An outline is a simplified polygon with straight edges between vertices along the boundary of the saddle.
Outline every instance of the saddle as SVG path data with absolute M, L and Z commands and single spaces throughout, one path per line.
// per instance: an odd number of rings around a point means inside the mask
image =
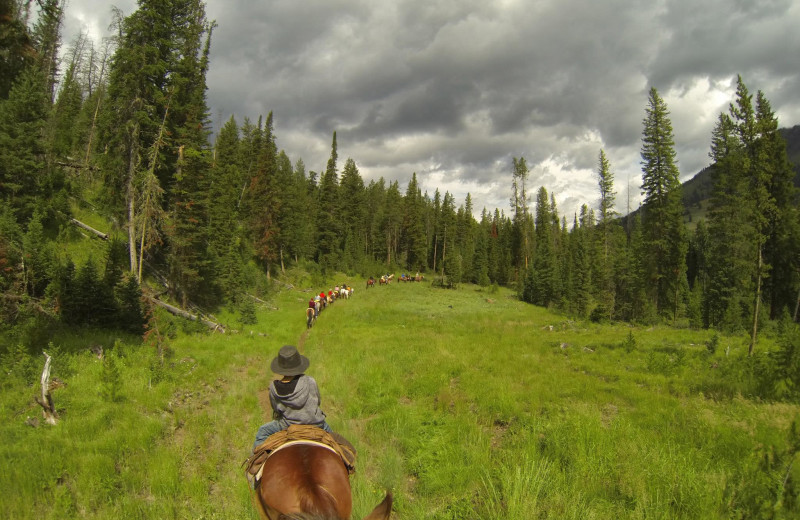
M 260 479 L 264 464 L 271 454 L 290 443 L 294 444 L 303 443 L 321 445 L 333 451 L 339 455 L 349 474 L 353 474 L 355 470 L 356 451 L 352 444 L 339 434 L 327 432 L 319 427 L 311 425 L 290 425 L 288 429 L 276 433 L 268 437 L 263 443 L 256 447 L 253 453 L 241 466 L 246 467 L 245 474 L 254 487 Z

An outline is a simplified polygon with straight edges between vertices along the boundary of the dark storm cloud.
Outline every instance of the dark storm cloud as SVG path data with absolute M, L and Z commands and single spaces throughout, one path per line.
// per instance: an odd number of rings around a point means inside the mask
M 790 0 L 709 0 L 699 3 L 687 0 L 437 1 L 314 0 L 208 0 L 207 15 L 219 23 L 213 35 L 208 99 L 215 126 L 234 114 L 239 122 L 273 111 L 278 144 L 295 160 L 302 157 L 308 169 L 325 168 L 333 131 L 337 131 L 340 158 L 353 157 L 367 182 L 380 176 L 405 184 L 416 171 L 425 190 L 451 191 L 460 203 L 469 190 L 477 208 L 508 208 L 511 158 L 525 156 L 531 169 L 531 182 L 556 194 L 560 210 L 569 217 L 583 203 L 596 204 L 596 175 L 598 151 L 605 148 L 617 177 L 618 209 L 625 210 L 629 183 L 635 200 L 641 180 L 639 149 L 648 89 L 655 85 L 671 110 L 679 164 L 685 179 L 707 165 L 710 133 L 717 116 L 731 101 L 736 75 L 741 74 L 753 93 L 762 88 L 785 127 L 800 123 L 800 78 L 796 58 L 800 51 L 800 6 Z M 89 21 L 108 8 L 104 1 L 72 0 L 67 10 Z M 65 27 L 74 29 L 82 22 L 75 16 Z M 134 8 L 132 0 L 120 5 L 127 14 Z

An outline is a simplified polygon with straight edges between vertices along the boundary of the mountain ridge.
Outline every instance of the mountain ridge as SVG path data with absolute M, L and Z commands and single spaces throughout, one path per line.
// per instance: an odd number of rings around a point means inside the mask
M 704 205 L 703 203 L 710 198 L 713 187 L 713 179 L 712 174 L 714 165 L 712 164 L 701 170 L 690 179 L 682 184 L 682 200 L 687 212 L 691 213 L 702 209 Z M 795 186 L 800 188 L 800 143 L 800 123 L 790 128 L 780 128 L 779 132 L 786 142 L 787 151 L 787 155 L 795 173 L 794 182 Z

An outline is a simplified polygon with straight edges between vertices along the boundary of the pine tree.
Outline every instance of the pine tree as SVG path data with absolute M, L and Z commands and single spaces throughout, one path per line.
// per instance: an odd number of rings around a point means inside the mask
M 431 222 L 432 232 L 429 237 L 428 248 L 429 252 L 428 265 L 432 267 L 433 271 L 437 272 L 437 263 L 441 266 L 441 257 L 443 241 L 443 231 L 441 221 L 441 207 L 442 203 L 441 194 L 437 188 L 435 191 L 431 206 Z
M 0 30 L 0 49 L 4 49 L 0 54 L 0 101 L 7 99 L 12 87 L 21 73 L 32 64 L 37 53 L 33 45 L 29 32 L 22 14 L 22 8 L 20 0 L 4 0 L 0 5 L 0 20 L 2 20 L 2 30 Z
M 405 246 L 406 260 L 405 266 L 412 271 L 424 269 L 427 259 L 427 250 L 426 243 L 424 202 L 417 180 L 416 173 L 413 173 L 406 190 L 404 201 L 404 215 L 403 234 Z
M 536 236 L 536 248 L 532 267 L 526 275 L 525 292 L 528 302 L 547 307 L 558 302 L 558 296 L 560 289 L 560 276 L 558 270 L 557 254 L 553 226 L 553 207 L 549 199 L 547 190 L 542 186 L 537 193 L 536 204 L 535 230 Z
M 114 291 L 116 311 L 115 322 L 117 327 L 133 334 L 141 335 L 144 331 L 145 319 L 144 310 L 142 304 L 142 294 L 141 289 L 135 277 L 128 275 L 122 278 L 115 286 Z
M 687 247 L 686 234 L 682 219 L 681 185 L 679 179 L 679 173 L 675 160 L 674 139 L 667 106 L 655 88 L 651 88 L 645 117 L 641 152 L 643 171 L 642 191 L 645 196 L 643 210 L 644 239 L 647 245 L 645 262 L 653 288 L 651 298 L 658 312 L 672 314 L 673 320 L 677 319 L 681 282 L 685 275 L 685 258 Z
M 527 189 L 527 180 L 529 173 L 527 163 L 523 156 L 518 159 L 513 157 L 512 193 L 511 204 L 513 214 L 512 219 L 513 224 L 512 253 L 517 269 L 528 269 L 531 253 L 534 246 L 532 242 L 532 224 L 529 213 Z
M 108 66 L 110 59 L 112 46 L 116 40 L 107 37 L 102 43 L 102 51 L 98 54 L 93 45 L 89 48 L 89 59 L 84 72 L 86 79 L 86 98 L 77 119 L 74 139 L 76 147 L 80 147 L 83 167 L 87 170 L 93 162 L 93 153 L 97 144 L 96 134 L 108 82 L 107 75 Z
M 23 232 L 16 220 L 10 207 L 4 204 L 0 204 L 0 296 L 0 318 L 0 330 L 6 325 L 13 325 L 19 314 L 16 302 L 21 298 L 25 291 L 23 273 L 20 266 L 24 266 L 23 257 Z
M 318 250 L 317 257 L 319 263 L 325 270 L 337 268 L 339 259 L 341 230 L 337 213 L 339 208 L 339 187 L 337 167 L 337 160 L 338 156 L 337 147 L 336 132 L 334 132 L 332 141 L 331 152 L 326 169 L 320 180 L 319 189 L 319 198 L 317 206 L 317 246 Z
M 170 274 L 175 296 L 186 306 L 190 298 L 211 303 L 219 300 L 220 289 L 214 278 L 214 266 L 209 255 L 207 229 L 210 177 L 212 159 L 208 139 L 210 125 L 206 100 L 206 77 L 209 61 L 210 43 L 214 25 L 206 21 L 204 5 L 200 0 L 182 0 L 177 2 L 171 18 L 173 29 L 168 65 L 172 71 L 167 86 L 167 104 L 172 115 L 168 121 L 174 135 L 175 168 L 163 183 L 169 188 L 170 211 L 168 231 L 168 254 Z
M 102 326 L 111 323 L 115 310 L 115 306 L 112 288 L 105 283 L 98 270 L 94 260 L 90 257 L 78 271 L 75 278 L 75 302 L 74 315 L 77 321 L 74 325 L 86 324 Z
M 710 264 L 715 267 L 710 272 L 703 306 L 705 323 L 711 327 L 722 323 L 724 316 L 734 316 L 728 309 L 738 310 L 740 300 L 750 292 L 750 267 L 755 254 L 751 237 L 753 230 L 752 207 L 749 200 L 746 178 L 740 164 L 742 156 L 741 144 L 736 134 L 736 127 L 731 117 L 721 113 L 712 133 L 711 151 L 709 155 L 714 162 L 711 172 L 714 183 L 709 206 L 709 233 L 711 240 L 709 247 Z
M 691 308 L 689 315 L 691 325 L 696 328 L 702 325 L 708 327 L 706 319 L 707 313 L 705 308 L 707 292 L 711 268 L 710 263 L 710 236 L 704 219 L 700 219 L 697 223 L 694 233 L 690 239 L 687 257 L 687 279 L 691 292 L 690 300 Z
M 375 260 L 384 260 L 387 256 L 386 240 L 384 238 L 383 225 L 385 218 L 387 208 L 385 203 L 387 192 L 385 184 L 385 180 L 381 177 L 376 181 L 371 181 L 366 188 L 366 206 L 367 210 L 366 215 L 366 229 L 368 234 L 367 249 L 368 255 Z M 368 269 L 363 275 L 374 274 Z
M 629 250 L 624 267 L 625 276 L 622 283 L 625 289 L 622 293 L 626 295 L 624 299 L 628 306 L 626 312 L 622 313 L 623 318 L 632 321 L 641 321 L 645 323 L 652 323 L 657 318 L 657 310 L 653 301 L 649 294 L 650 290 L 648 283 L 650 278 L 648 272 L 650 266 L 646 262 L 648 258 L 648 243 L 645 239 L 641 217 L 638 212 L 628 225 L 630 225 L 628 249 Z
M 615 314 L 615 299 L 613 268 L 615 227 L 618 226 L 616 217 L 618 216 L 615 210 L 616 193 L 614 189 L 614 176 L 604 150 L 601 150 L 599 158 L 598 181 L 600 194 L 599 217 L 597 228 L 601 249 L 601 254 L 599 258 L 598 280 L 596 282 L 599 292 L 599 299 L 609 317 Z
M 43 73 L 45 93 L 50 103 L 54 101 L 55 89 L 58 79 L 59 51 L 61 43 L 60 30 L 63 17 L 63 0 L 39 0 L 39 12 L 31 34 L 33 44 L 37 50 L 36 59 L 37 68 Z
M 734 173 L 732 177 L 740 182 L 735 186 L 745 195 L 733 200 L 744 203 L 737 210 L 748 215 L 749 230 L 745 244 L 749 244 L 753 254 L 750 258 L 752 285 L 749 290 L 752 303 L 749 354 L 753 353 L 757 339 L 762 302 L 765 298 L 777 308 L 782 294 L 783 302 L 790 302 L 792 290 L 784 290 L 783 285 L 792 286 L 796 258 L 796 251 L 797 221 L 794 207 L 795 191 L 792 183 L 793 173 L 787 164 L 785 144 L 777 133 L 778 124 L 769 104 L 762 92 L 758 92 L 756 106 L 752 104 L 752 97 L 740 76 L 737 80 L 736 100 L 730 107 L 732 134 L 736 138 L 735 145 L 721 157 Z M 773 273 L 778 275 L 774 283 L 769 283 Z M 771 313 L 776 314 L 780 310 L 773 308 Z M 742 263 L 746 265 L 747 260 L 745 256 Z M 777 273 L 771 272 L 777 266 Z
M 484 209 L 481 214 L 481 219 L 478 225 L 475 242 L 475 253 L 473 259 L 474 282 L 482 287 L 488 286 L 491 282 L 489 275 L 489 242 L 491 238 L 491 222 L 489 213 Z
M 442 231 L 442 238 L 440 245 L 442 256 L 440 271 L 442 278 L 442 284 L 450 276 L 456 274 L 454 271 L 460 267 L 456 261 L 456 257 L 458 253 L 455 245 L 457 217 L 454 198 L 447 190 L 442 199 L 441 210 L 439 220 Z M 450 280 L 450 283 L 456 283 L 460 280 Z
M 343 253 L 348 260 L 346 267 L 352 268 L 359 264 L 366 253 L 367 234 L 366 228 L 365 186 L 355 162 L 352 158 L 348 158 L 343 169 L 339 189 L 339 204 L 338 213 L 344 232 L 345 241 Z
M 161 148 L 165 142 L 165 130 L 169 109 L 168 101 L 158 134 L 147 155 L 148 164 L 146 170 L 138 173 L 136 180 L 137 188 L 135 192 L 134 209 L 134 228 L 138 236 L 138 267 L 135 276 L 137 281 L 141 284 L 144 254 L 156 244 L 161 244 L 161 232 L 160 227 L 164 219 L 165 212 L 162 207 L 162 202 L 164 191 L 156 175 Z
M 241 170 L 239 148 L 239 131 L 235 120 L 232 116 L 220 130 L 215 143 L 214 160 L 210 173 L 211 179 L 209 187 L 208 208 L 208 224 L 209 252 L 219 286 L 226 300 L 234 302 L 242 289 L 242 265 L 244 261 L 241 250 L 244 236 L 240 218 L 240 200 L 244 178 Z
M 51 247 L 45 236 L 41 213 L 37 210 L 29 222 L 22 243 L 25 292 L 30 296 L 37 298 L 44 296 L 47 287 L 50 281 L 50 273 L 54 263 Z
M 800 221 L 796 204 L 797 192 L 794 183 L 795 173 L 788 159 L 786 143 L 778 130 L 778 121 L 768 101 L 762 92 L 758 90 L 756 105 L 756 119 L 759 135 L 756 152 L 759 164 L 764 173 L 771 203 L 767 213 L 768 220 L 764 245 L 764 264 L 769 267 L 765 271 L 764 287 L 765 301 L 770 305 L 769 314 L 772 319 L 778 319 L 785 308 L 790 307 L 795 303 L 795 288 L 797 284 L 798 260 L 800 256 Z
M 273 130 L 273 117 L 271 111 L 267 117 L 262 136 L 257 142 L 260 146 L 254 171 L 246 193 L 246 203 L 249 232 L 256 256 L 264 263 L 268 277 L 271 271 L 272 264 L 279 260 L 280 248 L 278 240 L 280 236 L 279 221 L 279 216 L 281 208 L 281 200 L 279 194 L 280 187 L 277 183 L 278 153 Z
M 205 21 L 204 6 L 200 0 L 176 0 L 172 1 L 140 0 L 138 11 L 120 21 L 117 48 L 111 61 L 106 99 L 98 138 L 108 146 L 102 159 L 104 202 L 128 231 L 131 272 L 138 272 L 136 214 L 138 177 L 154 161 L 148 161 L 147 154 L 158 148 L 155 172 L 170 207 L 171 233 L 168 243 L 172 257 L 179 260 L 173 267 L 173 282 L 194 280 L 192 284 L 196 289 L 200 285 L 191 273 L 199 273 L 200 265 L 188 265 L 202 252 L 189 250 L 201 246 L 197 236 L 185 237 L 174 230 L 194 223 L 198 233 L 205 229 L 200 223 L 202 194 L 191 191 L 202 188 L 201 170 L 208 167 L 207 110 L 205 102 L 206 78 L 212 24 Z M 181 291 L 191 290 L 175 285 L 174 290 Z M 164 143 L 153 147 L 160 138 Z M 166 123 L 167 132 L 160 132 Z M 169 118 L 165 119 L 169 103 Z
M 316 216 L 315 206 L 313 202 L 316 198 L 316 187 L 313 179 L 308 177 L 302 159 L 297 159 L 294 168 L 294 183 L 297 188 L 297 208 L 301 211 L 297 215 L 299 220 L 296 225 L 292 227 L 296 243 L 295 256 L 300 258 L 309 259 L 313 258 L 315 252 Z M 365 224 L 365 240 L 369 235 L 369 226 Z M 366 244 L 365 250 L 369 249 Z
M 462 280 L 477 283 L 477 275 L 474 268 L 474 259 L 476 247 L 476 236 L 477 223 L 473 215 L 473 206 L 471 194 L 467 192 L 463 208 L 459 207 L 458 220 L 458 245 L 462 258 L 463 277 Z
M 54 158 L 64 158 L 69 157 L 75 148 L 76 138 L 75 128 L 83 103 L 83 88 L 79 81 L 78 74 L 81 63 L 80 48 L 74 48 L 72 52 L 72 60 L 65 74 L 52 112 L 50 126 L 50 152 Z
M 582 317 L 587 316 L 591 300 L 591 275 L 590 256 L 589 252 L 591 240 L 591 228 L 587 226 L 585 218 L 581 220 L 585 223 L 583 225 L 579 222 L 576 215 L 574 219 L 572 235 L 574 256 L 573 261 L 573 267 L 574 273 L 572 277 L 574 286 L 572 291 L 574 294 L 574 309 L 577 314 Z M 588 213 L 588 209 L 584 204 L 581 210 L 583 216 Z
M 30 219 L 37 205 L 44 202 L 42 195 L 46 185 L 45 150 L 43 138 L 49 110 L 49 101 L 46 95 L 43 75 L 37 67 L 31 66 L 22 72 L 12 89 L 8 99 L 0 103 L 0 198 L 13 209 L 18 222 L 24 224 Z

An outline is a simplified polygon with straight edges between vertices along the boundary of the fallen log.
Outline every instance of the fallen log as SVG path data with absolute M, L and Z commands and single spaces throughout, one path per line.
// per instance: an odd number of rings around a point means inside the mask
M 79 227 L 92 233 L 103 240 L 108 240 L 108 235 L 87 225 L 87 224 L 81 222 L 73 218 L 69 220 L 73 224 Z
M 268 305 L 269 304 L 265 301 L 259 298 L 249 294 L 246 294 L 246 296 L 250 297 L 250 298 L 259 303 L 266 305 Z
M 157 305 L 165 309 L 172 314 L 194 321 L 198 321 L 204 324 L 214 331 L 218 331 L 224 334 L 226 332 L 224 327 L 220 324 L 203 318 L 188 312 L 184 310 L 166 303 L 160 300 L 151 297 L 150 300 Z
M 56 165 L 77 170 L 82 170 L 99 171 L 99 168 L 95 166 L 76 163 L 75 162 L 55 161 Z

